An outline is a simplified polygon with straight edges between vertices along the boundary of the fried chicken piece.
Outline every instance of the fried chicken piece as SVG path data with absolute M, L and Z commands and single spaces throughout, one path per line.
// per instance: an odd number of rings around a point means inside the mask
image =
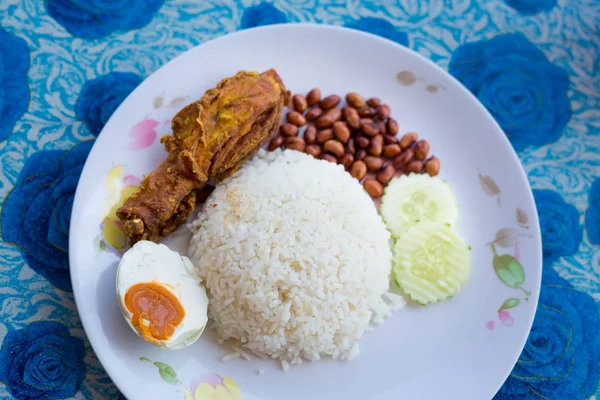
M 278 129 L 283 107 L 289 103 L 289 93 L 275 70 L 271 69 L 261 74 L 243 71 L 218 83 L 216 87 L 207 91 L 199 101 L 190 104 L 178 112 L 172 121 L 172 135 L 160 138 L 169 155 L 150 175 L 143 179 L 137 192 L 130 196 L 116 212 L 132 245 L 140 240 L 158 241 L 186 221 L 196 202 L 196 193 L 211 180 L 218 182 L 231 175 L 237 168 L 275 135 Z

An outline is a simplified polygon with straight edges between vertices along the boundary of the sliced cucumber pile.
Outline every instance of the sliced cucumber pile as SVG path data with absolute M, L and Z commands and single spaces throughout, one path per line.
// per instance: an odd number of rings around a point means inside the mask
M 470 249 L 454 228 L 458 218 L 458 204 L 448 184 L 438 178 L 422 175 L 412 174 L 392 180 L 387 186 L 380 209 L 383 218 L 396 241 L 394 247 L 393 270 L 396 284 L 414 301 L 424 305 L 447 299 L 455 294 L 466 281 L 470 270 Z
M 423 221 L 442 222 L 454 225 L 458 218 L 458 204 L 448 184 L 444 181 L 426 174 L 420 175 L 413 174 L 392 180 L 385 189 L 381 207 L 381 214 L 393 236 L 399 238 L 415 223 Z
M 445 223 L 424 221 L 415 224 L 395 243 L 393 265 L 396 283 L 411 299 L 423 305 L 446 299 L 456 293 L 466 281 L 470 270 L 470 250 L 456 230 Z

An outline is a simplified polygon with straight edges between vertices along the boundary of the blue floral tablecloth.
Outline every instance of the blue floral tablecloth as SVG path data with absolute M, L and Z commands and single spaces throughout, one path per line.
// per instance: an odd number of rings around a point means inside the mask
M 429 58 L 458 78 L 492 112 L 519 154 L 532 185 L 541 221 L 544 259 L 543 286 L 535 322 L 524 352 L 496 399 L 594 399 L 599 396 L 600 366 L 600 95 L 600 0 L 277 0 L 271 1 L 245 0 L 0 0 L 0 195 L 2 199 L 0 258 L 0 399 L 118 398 L 120 394 L 100 365 L 85 336 L 73 301 L 68 264 L 68 230 L 73 197 L 80 173 L 93 142 L 119 103 L 147 76 L 183 51 L 225 33 L 265 24 L 307 21 L 345 26 L 375 33 L 411 48 Z

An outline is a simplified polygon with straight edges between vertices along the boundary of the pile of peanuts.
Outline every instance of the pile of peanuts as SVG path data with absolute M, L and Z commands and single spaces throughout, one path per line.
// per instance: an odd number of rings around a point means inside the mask
M 395 176 L 404 174 L 425 172 L 432 176 L 438 175 L 440 168 L 440 161 L 434 156 L 427 158 L 430 146 L 426 140 L 418 140 L 417 133 L 409 132 L 398 139 L 399 125 L 391 116 L 391 108 L 375 97 L 365 100 L 360 94 L 352 92 L 346 95 L 346 105 L 339 109 L 342 99 L 337 94 L 321 98 L 321 91 L 315 87 L 305 96 L 296 93 L 292 98 L 293 109 L 286 114 L 286 122 L 280 126 L 279 134 L 268 145 L 269 152 L 281 147 L 304 152 L 318 158 L 343 165 L 350 174 L 361 182 L 369 195 L 373 198 L 382 197 L 384 186 Z M 300 130 L 305 127 L 302 135 Z

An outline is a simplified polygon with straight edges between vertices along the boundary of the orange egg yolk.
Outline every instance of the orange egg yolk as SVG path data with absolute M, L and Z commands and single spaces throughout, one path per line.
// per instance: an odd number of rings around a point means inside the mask
M 159 340 L 165 340 L 171 337 L 174 332 L 176 327 L 181 323 L 185 315 L 184 308 L 174 294 L 161 284 L 153 282 L 147 283 L 139 283 L 132 286 L 127 290 L 124 300 L 126 308 L 133 314 L 131 322 L 134 327 L 141 335 L 146 340 L 159 345 Z

